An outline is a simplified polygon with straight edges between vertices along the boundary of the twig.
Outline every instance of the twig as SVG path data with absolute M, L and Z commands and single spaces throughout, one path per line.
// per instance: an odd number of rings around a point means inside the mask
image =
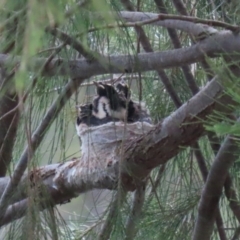
M 14 11 L 16 12 L 12 15 L 0 25 L 0 33 L 2 33 L 2 32 L 5 28 L 7 24 L 11 23 L 11 21 L 15 19 L 15 18 L 20 16 L 21 14 L 25 12 L 26 8 L 27 7 L 22 8 L 22 9 L 18 11 Z
M 173 0 L 173 3 L 176 9 L 179 13 L 183 15 L 188 16 L 188 13 L 182 1 L 180 0 Z M 200 62 L 202 66 L 206 73 L 207 77 L 209 81 L 214 77 L 214 75 L 213 71 L 212 71 L 210 66 L 207 62 L 206 59 L 204 59 Z M 195 44 L 195 40 L 190 36 L 192 44 Z
M 97 31 L 105 29 L 109 29 L 118 28 L 134 27 L 138 27 L 142 26 L 156 22 L 160 20 L 160 18 L 158 15 L 157 17 L 142 21 L 131 22 L 123 23 L 109 24 L 102 26 L 98 27 L 90 28 L 88 30 L 75 35 L 76 36 L 80 36 L 86 33 L 94 32 Z
M 231 240 L 238 240 L 240 235 L 240 226 L 236 228 L 233 236 Z
M 97 222 L 93 224 L 89 227 L 79 236 L 77 236 L 77 239 L 84 239 L 85 236 L 97 226 L 103 222 L 103 220 L 98 220 Z
M 120 208 L 126 198 L 127 192 L 119 188 L 115 195 L 112 203 L 111 204 L 107 218 L 103 226 L 99 235 L 98 240 L 105 240 L 109 239 L 112 229 L 114 225 L 113 222 L 117 220 L 117 217 L 120 211 Z
M 123 23 L 109 24 L 103 26 L 91 28 L 86 31 L 80 33 L 75 36 L 80 36 L 86 33 L 94 32 L 97 31 L 105 29 L 121 28 L 132 27 L 137 27 L 142 26 L 160 21 L 169 20 L 178 20 L 185 21 L 198 24 L 203 24 L 214 27 L 221 27 L 234 32 L 239 31 L 240 27 L 240 26 L 236 25 L 232 25 L 224 22 L 213 20 L 208 20 L 195 17 L 179 15 L 160 13 L 162 14 L 155 14 L 153 15 L 157 17 L 153 17 L 147 20 Z
M 153 195 L 155 195 L 156 198 L 158 198 L 157 195 L 156 190 L 160 182 L 162 177 L 165 170 L 166 164 L 162 164 L 164 165 L 161 165 L 158 171 L 157 176 L 155 180 L 155 182 L 151 181 L 152 185 L 152 186 L 151 190 L 149 194 L 149 198 L 148 201 L 150 202 Z
M 200 23 L 205 24 L 211 26 L 217 27 L 221 27 L 232 31 L 238 31 L 240 27 L 240 26 L 236 25 L 232 25 L 221 21 L 213 20 L 208 20 L 195 17 L 179 15 L 169 14 L 159 14 L 160 21 L 161 20 L 165 20 L 169 19 L 174 20 L 181 20 L 196 23 Z
M 38 54 L 41 54 L 45 52 L 52 51 L 56 50 L 61 49 L 67 44 L 63 43 L 57 46 L 45 49 L 44 49 L 40 51 L 38 51 Z
M 145 195 L 146 183 L 142 183 L 141 185 L 136 188 L 134 195 L 134 199 L 132 204 L 132 208 L 127 220 L 126 229 L 125 231 L 126 235 L 125 240 L 133 240 L 137 232 L 136 226 L 138 223 L 142 211 L 143 203 L 144 205 Z
M 58 38 L 66 44 L 72 47 L 76 50 L 82 55 L 89 61 L 91 62 L 93 61 L 97 61 L 98 59 L 103 57 L 98 53 L 91 50 L 86 50 L 86 46 L 85 48 L 82 43 L 78 41 L 74 38 L 56 28 L 47 27 L 46 30 L 46 31 L 50 33 L 54 36 Z

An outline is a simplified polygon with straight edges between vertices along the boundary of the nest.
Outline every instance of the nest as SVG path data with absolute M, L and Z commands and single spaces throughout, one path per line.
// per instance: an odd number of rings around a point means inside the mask
M 83 124 L 84 125 L 77 126 L 77 131 L 82 141 L 81 152 L 82 153 L 81 162 L 82 167 L 87 167 L 85 166 L 100 168 L 105 168 L 113 164 L 120 159 L 119 153 L 125 153 L 120 150 L 123 143 L 127 141 L 135 139 L 140 136 L 147 133 L 154 128 L 154 125 L 150 124 L 146 122 L 136 122 L 129 124 L 122 122 L 110 122 L 103 125 L 98 126 L 94 127 L 89 127 Z

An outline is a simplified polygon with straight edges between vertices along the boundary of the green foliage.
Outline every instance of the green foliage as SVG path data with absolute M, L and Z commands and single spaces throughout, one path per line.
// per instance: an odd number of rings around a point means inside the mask
M 27 144 L 27 128 L 31 134 L 36 129 L 53 102 L 69 80 L 58 76 L 46 77 L 40 76 L 41 71 L 44 66 L 34 73 L 29 74 L 28 70 L 33 64 L 33 56 L 48 58 L 52 53 L 56 58 L 75 59 L 83 56 L 70 45 L 66 46 L 57 36 L 52 36 L 45 28 L 56 27 L 81 43 L 85 49 L 109 56 L 123 54 L 134 55 L 144 51 L 140 44 L 134 28 L 108 28 L 110 24 L 121 24 L 109 12 L 117 14 L 120 10 L 125 10 L 120 1 L 100 0 L 87 1 L 80 8 L 75 0 L 55 0 L 35 1 L 20 0 L 16 1 L 5 1 L 4 5 L 0 3 L 1 34 L 0 43 L 1 52 L 7 53 L 11 56 L 18 56 L 20 60 L 20 66 L 12 66 L 11 59 L 8 68 L 9 72 L 17 70 L 13 80 L 18 94 L 21 100 L 29 86 L 31 90 L 21 110 L 21 118 L 16 139 L 13 155 L 13 160 L 7 172 L 10 174 Z M 147 187 L 145 203 L 140 219 L 136 224 L 138 230 L 136 239 L 190 239 L 197 214 L 197 206 L 204 183 L 192 149 L 186 148 L 183 152 L 170 161 L 161 175 L 160 183 L 153 193 L 150 180 Z M 54 212 L 50 209 L 39 214 L 38 196 L 32 196 L 31 189 L 26 189 L 32 197 L 27 215 L 24 219 L 16 221 L 1 229 L 0 239 L 58 239 L 79 239 L 96 239 L 107 216 L 107 207 L 111 200 L 111 193 L 106 191 L 100 192 L 92 192 L 81 196 L 72 203 L 60 207 Z M 94 95 L 93 86 L 88 87 L 81 87 L 65 106 L 48 129 L 43 141 L 37 150 L 32 161 L 29 165 L 29 170 L 43 165 L 67 160 L 81 155 L 79 140 L 75 132 L 75 105 L 85 102 L 89 95 Z M 171 114 L 176 108 L 164 85 L 156 72 L 148 72 L 135 75 L 130 73 L 124 75 L 127 79 L 136 100 L 142 99 L 149 109 L 154 123 L 158 123 Z M 216 0 L 212 2 L 202 0 L 194 2 L 186 1 L 187 12 L 196 17 L 211 19 L 227 20 L 233 24 L 239 22 L 239 6 L 233 1 L 229 3 Z M 231 134 L 238 137 L 240 132 L 240 125 L 220 114 L 216 113 L 205 123 L 207 131 L 213 131 L 220 136 Z M 146 24 L 143 29 L 152 46 L 154 51 L 163 51 L 173 48 L 166 29 Z M 110 239 L 123 239 L 125 235 L 125 224 L 132 206 L 132 195 L 130 192 L 121 209 L 115 209 L 118 213 L 117 218 L 112 220 L 113 228 Z M 165 71 L 180 99 L 183 104 L 191 97 L 192 93 L 180 68 L 173 68 Z M 223 198 L 220 203 L 220 207 L 226 227 L 231 228 L 236 227 L 236 223 L 227 205 L 227 201 Z M 198 86 L 204 86 L 208 80 L 200 63 L 189 66 Z M 202 138 L 199 143 L 208 167 L 212 163 L 214 156 L 207 138 Z M 159 12 L 154 1 L 136 1 L 131 1 L 138 10 L 144 12 Z M 240 102 L 237 82 L 229 82 L 226 90 L 236 102 Z M 228 65 L 222 60 L 207 60 L 215 73 L 220 73 L 224 65 Z M 188 35 L 178 31 L 179 38 L 183 47 L 191 46 L 191 41 Z M 234 177 L 237 193 L 239 188 L 239 170 L 237 164 L 231 173 Z M 163 1 L 166 6 L 168 13 L 178 14 L 171 1 Z M 151 173 L 151 178 L 154 182 L 160 172 L 158 168 Z M 94 77 L 89 80 L 97 80 L 113 77 L 107 75 Z M 218 234 L 215 230 L 212 239 L 218 239 Z M 239 109 L 235 109 L 235 114 L 239 115 Z M 228 231 L 227 236 L 233 236 Z M 97 18 L 93 16 L 99 14 Z

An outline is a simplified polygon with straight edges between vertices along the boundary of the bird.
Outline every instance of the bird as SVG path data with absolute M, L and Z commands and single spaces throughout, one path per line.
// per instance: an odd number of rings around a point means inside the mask
M 101 82 L 94 82 L 96 89 L 97 96 L 94 98 L 93 103 L 93 112 L 92 112 L 94 116 L 100 119 L 107 117 L 111 117 L 114 119 L 124 120 L 126 116 L 127 111 L 126 106 L 126 100 L 122 98 L 121 97 L 118 93 L 114 86 L 109 84 L 105 84 Z
M 124 117 L 119 115 L 123 109 L 123 108 L 119 107 L 124 104 L 119 101 L 121 101 L 114 87 L 108 84 L 104 84 L 101 82 L 93 82 L 96 87 L 96 95 L 93 100 L 92 103 L 82 104 L 84 105 L 77 106 L 78 112 L 77 120 L 76 122 L 76 126 L 78 127 L 82 124 L 84 124 L 90 127 L 94 126 L 98 126 L 109 122 L 113 122 L 119 121 Z M 124 114 L 126 113 L 122 113 L 122 115 Z
M 121 82 L 116 84 L 116 88 L 119 95 L 121 99 L 125 98 L 125 102 L 127 111 L 127 122 L 134 122 L 138 121 L 143 122 L 147 122 L 151 124 L 152 122 L 149 112 L 150 111 L 146 108 L 144 103 L 142 102 L 133 101 L 131 98 L 131 91 L 128 86 L 127 84 Z
M 91 103 L 83 104 L 84 105 L 77 106 L 78 110 L 78 114 L 76 124 L 77 128 L 83 124 L 87 125 L 89 127 L 97 126 L 105 124 L 109 122 L 114 122 L 123 121 L 127 123 L 141 122 L 145 122 L 152 123 L 148 110 L 145 107 L 142 102 L 136 102 L 131 99 L 131 91 L 127 84 L 123 83 L 119 83 L 114 86 L 109 84 L 105 84 L 101 82 L 93 82 L 96 87 L 96 95 Z
M 80 126 L 80 124 L 84 124 L 90 127 L 91 126 L 97 126 L 105 124 L 112 121 L 119 121 L 118 119 L 114 119 L 106 114 L 104 117 L 104 113 L 100 113 L 102 110 L 102 108 L 101 107 L 98 111 L 100 116 L 101 114 L 101 118 L 98 117 L 98 115 L 94 115 L 95 110 L 93 110 L 93 104 L 91 103 L 87 103 L 89 104 L 85 104 L 78 106 L 77 105 L 78 110 L 78 114 L 76 124 L 78 126 Z

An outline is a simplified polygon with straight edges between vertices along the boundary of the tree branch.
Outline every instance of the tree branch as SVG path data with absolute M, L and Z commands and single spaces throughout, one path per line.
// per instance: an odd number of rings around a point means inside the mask
M 181 0 L 173 0 L 173 3 L 177 11 L 182 15 L 188 16 L 188 13 L 184 5 Z M 207 75 L 209 82 L 214 76 L 214 74 L 211 69 L 209 65 L 206 60 L 207 59 L 203 59 L 201 62 L 201 64 Z M 190 36 L 192 44 L 195 44 L 195 40 Z
M 125 231 L 126 233 L 125 240 L 130 240 L 134 239 L 137 232 L 137 230 L 136 225 L 138 224 L 140 216 L 141 216 L 143 206 L 145 198 L 146 183 L 144 183 L 138 186 L 137 187 L 134 194 L 134 197 L 131 210 L 128 217 L 126 225 L 126 229 Z
M 223 31 L 213 35 L 210 37 L 190 47 L 189 47 L 161 52 L 147 53 L 141 53 L 134 56 L 125 55 L 113 56 L 108 57 L 108 61 L 109 65 L 94 62 L 90 64 L 85 60 L 80 59 L 76 60 L 53 59 L 45 68 L 42 74 L 46 76 L 51 76 L 55 75 L 68 76 L 72 78 L 88 78 L 92 76 L 107 73 L 118 73 L 129 72 L 148 71 L 166 68 L 182 66 L 187 64 L 191 64 L 203 60 L 205 56 L 212 57 L 216 57 L 222 54 L 233 54 L 240 51 L 240 35 L 235 35 L 229 31 Z M 20 61 L 19 57 L 11 57 L 10 55 L 0 54 L 0 65 L 12 65 L 16 64 Z M 31 65 L 28 70 L 32 71 L 39 70 L 39 67 L 43 65 L 46 59 L 42 58 L 31 58 Z
M 0 177 L 4 177 L 6 173 L 10 163 L 12 159 L 12 152 L 16 137 L 17 130 L 19 119 L 19 112 L 17 111 L 8 115 L 5 119 L 1 119 L 0 122 Z M 0 101 L 0 117 L 2 116 L 13 109 L 17 106 L 19 101 L 18 96 L 14 88 L 15 88 L 12 83 L 10 83 L 11 85 L 10 89 L 2 86 L 1 93 L 2 95 Z M 6 74 L 4 69 L 1 69 L 1 85 L 6 79 Z
M 34 190 L 41 191 L 38 189 L 44 189 L 39 194 L 42 210 L 46 209 L 47 206 L 66 203 L 71 199 L 78 196 L 79 193 L 83 193 L 95 189 L 105 189 L 116 190 L 117 188 L 118 165 L 112 166 L 105 169 L 89 168 L 86 166 L 81 168 L 82 159 L 74 159 L 64 163 L 53 164 L 42 167 L 32 171 L 30 174 L 25 174 L 19 183 L 18 191 L 9 199 L 8 203 L 9 207 L 7 208 L 6 213 L 1 217 L 0 226 L 4 225 L 19 218 L 23 217 L 26 213 L 28 206 L 28 193 L 26 190 L 26 185 L 30 183 L 33 189 Z M 6 185 L 9 181 L 11 177 L 0 178 L 0 195 L 2 195 Z M 51 204 L 44 204 L 46 194 L 50 196 Z M 38 179 L 38 182 L 34 182 L 34 179 Z M 40 186 L 46 186 L 42 188 L 37 188 Z M 42 195 L 43 199 L 40 199 Z
M 19 182 L 23 175 L 27 167 L 27 165 L 31 159 L 30 158 L 28 152 L 29 154 L 29 149 L 34 153 L 37 148 L 40 144 L 46 132 L 46 130 L 50 125 L 56 117 L 66 102 L 71 96 L 73 92 L 77 89 L 77 85 L 73 80 L 69 81 L 65 88 L 52 105 L 44 117 L 41 123 L 38 127 L 33 134 L 31 138 L 31 146 L 27 146 L 21 156 L 14 170 L 13 174 L 4 191 L 1 197 L 0 202 L 0 213 L 3 215 L 5 212 L 7 206 L 6 204 L 14 189 L 18 186 Z
M 115 195 L 113 201 L 110 206 L 109 212 L 106 220 L 104 224 L 98 237 L 98 240 L 108 240 L 110 237 L 112 230 L 114 226 L 113 222 L 116 222 L 118 214 L 119 214 L 121 207 L 125 199 L 126 199 L 127 193 L 126 191 L 122 191 L 120 188 Z
M 80 53 L 78 54 L 80 54 L 85 57 L 87 61 L 91 62 L 94 61 L 98 61 L 102 56 L 98 53 L 91 50 L 86 50 L 86 46 L 85 48 L 82 43 L 73 38 L 72 37 L 56 28 L 47 27 L 46 30 L 46 31 L 50 33 L 54 36 L 59 38 L 63 43 L 68 45 L 72 47 Z
M 201 239 L 210 239 L 212 232 L 217 208 L 220 197 L 222 193 L 222 189 L 227 177 L 229 168 L 230 168 L 236 158 L 236 153 L 239 149 L 239 148 L 235 140 L 234 141 L 230 135 L 225 140 L 220 149 L 218 153 L 210 170 L 200 201 L 198 215 L 194 230 L 193 237 L 194 240 Z
M 201 37 L 205 36 L 206 37 L 215 34 L 219 31 L 207 25 L 199 24 L 198 24 L 184 20 L 173 20 L 170 18 L 172 20 L 166 19 L 167 20 L 153 21 L 152 24 L 154 25 L 181 30 L 190 34 L 194 36 L 198 39 L 204 39 Z M 159 16 L 162 16 L 168 18 L 169 14 L 159 14 L 143 12 L 130 12 L 122 11 L 118 13 L 120 18 L 124 19 L 128 22 L 145 21 L 149 19 L 156 19 L 158 15 Z M 175 16 L 178 18 L 188 18 L 188 16 Z

